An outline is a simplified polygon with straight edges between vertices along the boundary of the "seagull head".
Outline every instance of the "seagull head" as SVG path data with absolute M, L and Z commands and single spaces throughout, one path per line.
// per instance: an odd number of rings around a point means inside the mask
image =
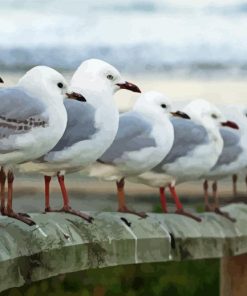
M 239 135 L 241 135 L 241 141 L 243 146 L 246 151 L 247 149 L 247 109 L 246 105 L 242 104 L 232 104 L 225 106 L 221 107 L 221 109 L 228 120 L 230 120 L 237 123 L 237 124 L 240 128 L 238 132 Z
M 191 118 L 207 127 L 207 126 L 213 128 L 217 127 L 226 126 L 230 128 L 237 129 L 239 128 L 237 124 L 236 123 L 232 121 L 226 120 L 226 118 L 220 110 L 220 109 L 211 103 L 205 100 L 201 99 L 197 99 L 189 103 L 184 109 L 185 112 L 188 113 Z
M 50 67 L 44 66 L 36 66 L 27 72 L 19 81 L 17 85 L 21 87 L 31 95 L 43 98 L 45 100 L 58 102 L 59 101 L 63 101 L 66 96 L 72 99 L 79 99 L 80 94 L 74 93 L 68 93 L 68 86 L 67 82 L 63 76 L 58 72 Z
M 246 105 L 242 104 L 227 104 L 229 105 L 220 106 L 221 109 L 223 113 L 227 119 L 229 122 L 229 120 L 236 123 L 239 127 L 239 134 L 243 135 L 244 140 L 247 144 L 247 109 Z
M 239 104 L 230 104 L 226 106 L 221 106 L 221 109 L 226 118 L 237 123 L 240 127 L 241 125 L 241 131 L 246 130 L 247 133 L 247 108 L 245 105 Z
M 141 92 L 139 88 L 134 84 L 123 80 L 119 72 L 116 68 L 109 64 L 101 60 L 97 59 L 90 59 L 83 62 L 78 68 L 74 74 L 71 80 L 71 88 L 81 89 L 85 87 L 96 89 L 96 88 L 104 90 L 108 90 L 109 92 L 113 94 L 119 90 L 124 89 L 135 92 Z
M 148 91 L 150 92 L 143 93 L 137 100 L 133 108 L 133 109 L 147 114 L 151 114 L 151 113 L 155 116 L 163 116 L 164 114 L 168 116 L 176 116 L 189 119 L 188 115 L 181 111 L 172 112 L 172 107 L 171 100 L 167 97 L 162 94 L 162 93 L 155 91 Z

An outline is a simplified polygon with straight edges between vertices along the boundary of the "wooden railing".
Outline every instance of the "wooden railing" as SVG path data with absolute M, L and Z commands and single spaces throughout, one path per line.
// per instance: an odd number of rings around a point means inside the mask
M 56 213 L 42 214 L 29 214 L 37 225 L 30 227 L 18 221 L 5 217 L 0 217 L 0 291 L 57 275 L 93 268 L 99 268 L 126 264 L 154 262 L 165 262 L 175 260 L 189 260 L 211 258 L 221 258 L 221 296 L 239 295 L 247 296 L 247 205 L 241 204 L 232 204 L 222 209 L 238 220 L 235 224 L 225 218 L 212 213 L 204 213 L 199 215 L 203 218 L 201 224 L 187 217 L 171 214 L 158 214 L 150 213 L 146 219 L 141 219 L 133 215 L 129 215 L 118 213 L 90 212 L 95 219 L 91 225 L 78 217 L 67 214 Z

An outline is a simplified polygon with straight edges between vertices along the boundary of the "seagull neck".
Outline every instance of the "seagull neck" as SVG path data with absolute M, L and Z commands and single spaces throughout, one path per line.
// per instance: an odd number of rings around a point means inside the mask
M 151 119 L 153 121 L 155 121 L 164 123 L 164 121 L 168 121 L 168 115 L 163 113 L 158 112 L 156 109 L 157 108 L 151 108 L 153 107 L 143 105 L 143 106 L 138 105 L 133 107 L 133 111 L 137 112 L 141 114 L 145 117 Z
M 106 86 L 101 84 L 102 85 L 97 86 L 90 84 L 85 83 L 86 86 L 83 85 L 83 87 L 77 84 L 73 84 L 69 87 L 70 91 L 79 93 L 84 96 L 88 103 L 89 103 L 95 106 L 99 106 L 102 104 L 108 103 L 109 104 L 114 102 L 113 97 L 113 90 L 109 89 L 110 88 Z
M 40 98 L 44 104 L 46 104 L 48 107 L 52 105 L 53 106 L 59 105 L 59 106 L 63 105 L 63 96 L 53 95 L 44 89 L 41 89 L 43 90 L 39 92 L 36 88 L 29 87 L 27 88 L 22 85 L 18 85 L 17 87 L 22 90 L 26 93 L 32 97 L 37 98 L 37 99 Z
M 205 121 L 202 123 L 206 130 L 207 130 L 209 137 L 210 138 L 213 140 L 217 140 L 218 141 L 222 139 L 222 137 L 221 137 L 219 128 L 216 124 L 211 122 L 212 121 Z

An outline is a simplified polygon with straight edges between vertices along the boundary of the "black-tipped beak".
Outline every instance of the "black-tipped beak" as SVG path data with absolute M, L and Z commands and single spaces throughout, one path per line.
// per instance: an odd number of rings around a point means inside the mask
M 85 97 L 80 94 L 75 92 L 70 92 L 72 93 L 66 93 L 66 94 L 69 99 L 73 99 L 81 102 L 86 102 L 86 101 Z
M 133 92 L 141 93 L 141 91 L 137 85 L 131 83 L 126 81 L 126 82 L 122 83 L 118 83 L 115 85 L 117 85 L 121 88 L 119 89 L 124 89 L 129 90 Z
M 239 129 L 239 127 L 235 122 L 231 121 L 227 121 L 225 122 L 220 123 L 222 124 L 220 125 L 225 126 L 235 129 Z
M 4 83 L 3 79 L 0 77 L 0 83 Z
M 181 111 L 178 111 L 174 112 L 170 112 L 173 116 L 178 117 L 180 117 L 186 119 L 190 119 L 190 117 L 185 113 Z

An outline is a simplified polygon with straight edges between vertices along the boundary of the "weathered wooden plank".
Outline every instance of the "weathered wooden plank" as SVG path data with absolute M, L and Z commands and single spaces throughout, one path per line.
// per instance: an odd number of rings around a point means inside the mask
M 223 257 L 221 260 L 221 286 L 220 291 L 221 289 L 220 295 L 223 296 L 246 296 L 247 292 L 247 253 L 242 255 L 227 257 Z
M 29 282 L 36 281 L 63 273 L 67 273 L 86 269 L 135 263 L 158 262 L 164 262 L 172 260 L 200 259 L 205 258 L 219 258 L 247 253 L 247 206 L 243 204 L 236 204 L 225 207 L 225 210 L 229 211 L 232 216 L 237 218 L 237 223 L 232 223 L 225 218 L 209 213 L 201 214 L 203 221 L 199 223 L 189 218 L 172 214 L 156 214 L 150 213 L 148 218 L 142 220 L 136 216 L 117 213 L 90 213 L 95 219 L 93 223 L 89 224 L 80 218 L 72 215 L 59 213 L 39 214 L 29 214 L 38 225 L 30 227 L 18 221 L 5 217 L 0 217 L 0 291 L 13 287 L 17 287 Z

